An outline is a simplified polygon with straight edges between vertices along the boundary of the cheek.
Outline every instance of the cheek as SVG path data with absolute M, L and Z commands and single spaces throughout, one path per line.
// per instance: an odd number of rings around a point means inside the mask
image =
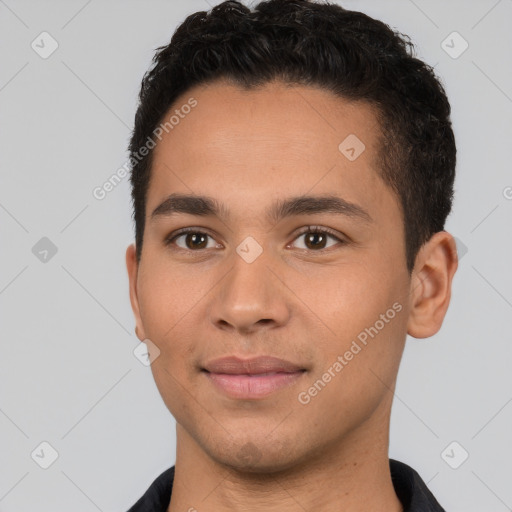
M 156 341 L 165 341 L 174 339 L 178 334 L 182 334 L 187 319 L 187 315 L 194 314 L 194 308 L 198 307 L 210 287 L 199 277 L 194 277 L 194 269 L 182 267 L 164 260 L 164 258 L 147 258 L 146 267 L 141 273 L 138 291 L 141 318 L 145 328 L 146 333 L 149 338 L 154 337 Z
M 361 262 L 331 272 L 328 279 L 320 279 L 323 283 L 323 294 L 318 290 L 309 296 L 306 303 L 314 304 L 315 311 L 322 321 L 318 336 L 318 364 L 309 384 L 317 383 L 316 388 L 321 389 L 315 407 L 330 409 L 328 404 L 338 404 L 341 408 L 331 411 L 338 421 L 343 421 L 337 414 L 344 415 L 347 410 L 358 411 L 356 416 L 362 418 L 370 414 L 393 385 L 399 365 L 406 338 L 407 313 L 403 297 L 407 290 L 406 282 L 390 270 Z
M 192 393 L 195 383 L 193 377 L 196 371 L 194 353 L 201 338 L 197 334 L 198 308 L 200 308 L 205 295 L 209 289 L 201 279 L 195 279 L 183 272 L 156 265 L 150 265 L 151 271 L 146 273 L 139 289 L 140 311 L 146 337 L 150 339 L 160 350 L 158 358 L 152 363 L 151 368 L 156 384 L 164 401 L 173 414 L 181 414 L 175 407 L 187 407 L 182 403 L 185 390 Z
M 197 339 L 197 331 L 193 328 L 195 311 L 201 304 L 201 300 L 209 288 L 199 279 L 191 278 L 189 273 L 184 272 L 175 266 L 171 267 L 167 264 L 150 258 L 146 260 L 149 271 L 141 273 L 139 292 L 140 313 L 146 335 L 160 350 L 159 355 L 151 365 L 151 369 L 156 385 L 165 404 L 175 418 L 186 418 L 191 404 L 190 400 L 183 400 L 187 396 L 195 396 L 193 375 L 195 370 L 192 356 Z
M 304 311 L 309 311 L 308 316 L 316 317 L 325 328 L 327 346 L 335 339 L 339 339 L 341 344 L 355 337 L 366 328 L 372 326 L 380 319 L 380 315 L 386 313 L 403 294 L 404 287 L 400 280 L 396 280 L 391 272 L 381 267 L 367 264 L 362 259 L 358 264 L 342 265 L 316 269 L 314 273 L 303 274 L 296 284 L 301 298 L 308 307 Z M 396 311 L 392 310 L 388 316 L 396 317 Z
M 159 358 L 152 363 L 151 369 L 156 386 L 164 403 L 173 416 L 179 423 L 186 424 L 190 418 L 196 417 L 201 414 L 201 409 L 197 410 L 201 403 L 195 398 L 198 394 L 195 388 L 195 382 L 188 379 L 188 372 L 184 371 L 183 362 L 179 355 L 173 355 L 168 351 L 164 351 Z
M 303 394 L 296 398 L 302 403 L 308 402 L 304 407 L 304 413 L 313 423 L 322 417 L 321 423 L 338 426 L 341 431 L 349 431 L 355 426 L 367 420 L 382 403 L 391 397 L 405 342 L 406 313 L 404 306 L 375 295 L 362 302 L 340 297 L 340 305 L 336 308 L 331 306 L 330 317 L 324 316 L 326 322 L 336 334 L 326 333 L 322 339 L 322 345 L 317 352 L 318 363 L 306 386 L 300 390 Z

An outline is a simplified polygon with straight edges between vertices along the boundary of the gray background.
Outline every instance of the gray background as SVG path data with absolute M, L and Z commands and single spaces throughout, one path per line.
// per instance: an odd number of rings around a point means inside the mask
M 0 511 L 123 511 L 135 502 L 159 473 L 175 462 L 175 424 L 159 395 L 149 370 L 131 353 L 138 344 L 130 305 L 124 256 L 126 247 L 133 239 L 128 178 L 100 201 L 91 194 L 124 164 L 140 81 L 157 46 L 167 43 L 176 26 L 190 13 L 210 8 L 207 0 L 165 1 L 52 1 L 0 0 L 0 177 L 0 226 L 1 248 L 0 293 L 1 336 L 0 379 Z M 511 0 L 451 1 L 402 0 L 392 1 L 351 0 L 342 5 L 371 14 L 412 37 L 420 57 L 434 66 L 444 83 L 451 102 L 458 149 L 456 200 L 447 227 L 459 240 L 462 258 L 454 283 L 452 302 L 441 332 L 429 340 L 408 339 L 392 414 L 390 456 L 414 466 L 448 512 L 500 512 L 512 509 L 512 380 L 510 368 L 512 357 L 512 284 L 511 259 L 512 181 L 510 149 L 512 135 Z M 48 51 L 51 41 L 38 35 L 45 30 L 58 42 L 58 49 L 45 60 L 30 46 L 33 40 Z M 57 460 L 46 470 L 37 465 L 51 453 L 39 444 L 45 440 L 58 452 Z M 42 238 L 47 237 L 58 249 L 40 261 Z M 456 59 L 446 53 L 446 44 L 457 54 L 464 42 L 457 36 L 446 39 L 455 30 L 470 46 Z M 466 450 L 470 457 L 455 470 L 462 460 Z

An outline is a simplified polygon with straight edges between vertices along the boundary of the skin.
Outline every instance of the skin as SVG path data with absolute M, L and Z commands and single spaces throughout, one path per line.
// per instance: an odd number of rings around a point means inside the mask
M 403 511 L 391 481 L 388 456 L 390 412 L 397 374 L 407 334 L 417 338 L 429 337 L 438 332 L 448 308 L 457 259 L 454 239 L 447 231 L 436 233 L 419 251 L 412 275 L 407 272 L 402 212 L 398 199 L 378 175 L 378 127 L 374 110 L 365 103 L 350 103 L 320 89 L 275 82 L 250 91 L 220 81 L 188 90 L 170 111 L 194 97 L 199 105 L 157 144 L 147 198 L 146 220 L 141 262 L 137 265 L 134 244 L 127 247 L 126 260 L 130 285 L 130 296 L 139 340 L 149 339 L 161 351 L 150 367 L 163 400 L 177 422 L 177 452 L 174 487 L 168 512 L 189 510 L 242 511 Z M 207 362 L 229 354 L 245 358 L 271 354 L 307 368 L 299 380 L 262 400 L 232 399 L 215 389 L 199 368 Z M 264 213 L 275 200 L 293 196 L 333 194 L 366 209 L 372 222 L 331 213 L 303 214 L 270 223 Z M 179 193 L 211 196 L 226 205 L 230 217 L 179 214 L 151 219 L 151 213 L 170 193 Z M 396 302 L 403 307 L 307 404 L 299 403 L 298 394 L 309 389 L 350 347 L 364 329 L 372 326 Z M 355 161 L 348 160 L 337 147 L 350 134 L 355 134 L 367 147 Z M 247 236 L 252 236 L 264 251 L 250 264 L 235 250 Z M 192 227 L 209 235 L 203 245 L 185 235 L 165 246 L 165 239 L 182 227 Z M 342 242 L 329 236 L 312 241 L 305 228 L 312 225 L 332 229 Z

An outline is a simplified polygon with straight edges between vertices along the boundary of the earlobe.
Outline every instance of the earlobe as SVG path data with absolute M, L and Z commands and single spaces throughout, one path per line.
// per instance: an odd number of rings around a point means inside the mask
M 145 338 L 140 312 L 137 289 L 137 285 L 138 265 L 136 257 L 136 247 L 134 243 L 128 246 L 126 253 L 126 261 L 129 283 L 129 292 L 131 305 L 134 315 L 136 324 L 135 328 L 135 332 L 139 340 L 144 340 Z
M 438 332 L 444 319 L 450 302 L 452 281 L 458 265 L 457 251 L 454 238 L 445 230 L 434 234 L 424 245 L 418 253 L 411 283 L 410 298 L 410 312 L 408 326 L 408 335 L 417 338 L 427 338 Z

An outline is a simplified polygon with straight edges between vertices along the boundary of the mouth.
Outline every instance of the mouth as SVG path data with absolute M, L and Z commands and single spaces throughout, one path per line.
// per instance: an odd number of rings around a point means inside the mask
M 264 398 L 297 382 L 306 373 L 307 369 L 288 361 L 268 356 L 264 356 L 245 360 L 235 357 L 227 357 L 215 360 L 206 364 L 202 371 L 211 383 L 219 392 L 232 398 L 249 400 Z

